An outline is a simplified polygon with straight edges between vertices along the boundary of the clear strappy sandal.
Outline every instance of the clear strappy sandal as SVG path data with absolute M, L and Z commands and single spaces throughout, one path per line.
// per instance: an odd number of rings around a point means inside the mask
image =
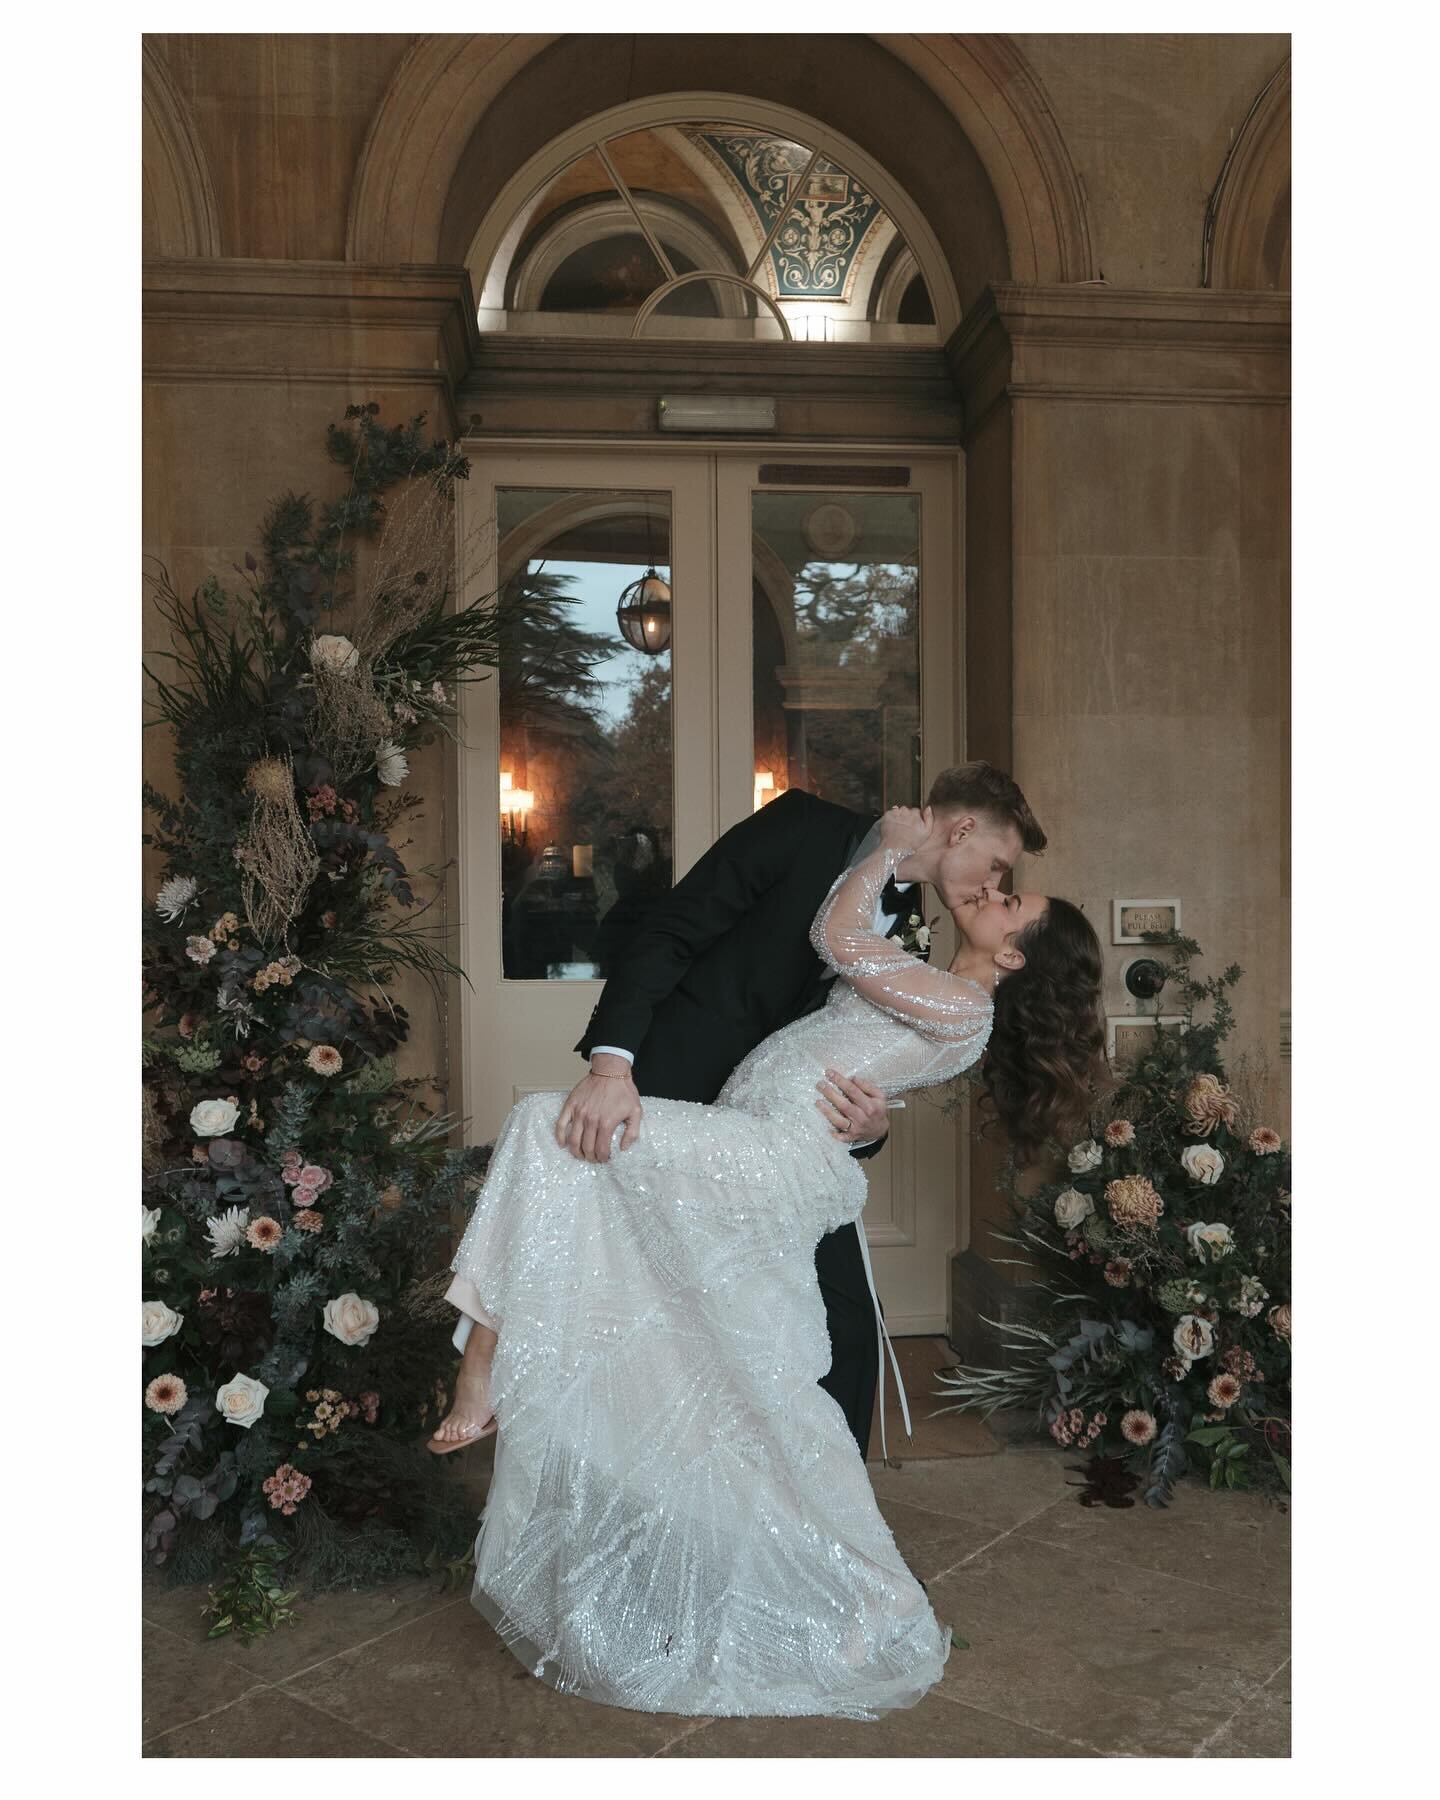
M 426 1441 L 426 1448 L 435 1454 L 442 1455 L 466 1447 L 470 1444 L 493 1434 L 498 1429 L 493 1413 L 483 1426 L 468 1420 L 454 1439 L 440 1440 L 433 1435 Z

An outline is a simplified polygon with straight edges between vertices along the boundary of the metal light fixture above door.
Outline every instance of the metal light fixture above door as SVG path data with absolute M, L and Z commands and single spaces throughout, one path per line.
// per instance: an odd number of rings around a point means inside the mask
M 654 562 L 649 507 L 646 511 L 646 536 L 650 559 L 644 574 L 621 592 L 617 608 L 617 622 L 624 638 L 631 646 L 648 655 L 659 655 L 670 646 L 672 586 L 659 575 Z

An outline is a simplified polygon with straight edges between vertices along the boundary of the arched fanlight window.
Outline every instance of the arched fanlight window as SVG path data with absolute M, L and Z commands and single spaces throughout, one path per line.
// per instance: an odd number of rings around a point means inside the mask
M 935 343 L 937 318 L 919 264 L 893 219 L 868 187 L 832 154 L 767 127 L 735 121 L 696 118 L 596 133 L 529 198 L 507 230 L 483 284 L 482 329 L 547 334 L 792 341 Z

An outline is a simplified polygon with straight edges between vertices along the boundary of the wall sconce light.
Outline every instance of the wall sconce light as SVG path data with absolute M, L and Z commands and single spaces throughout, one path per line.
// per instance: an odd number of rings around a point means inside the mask
M 775 797 L 775 777 L 771 770 L 758 770 L 754 777 L 754 798 L 753 811 L 758 812 L 764 804 Z

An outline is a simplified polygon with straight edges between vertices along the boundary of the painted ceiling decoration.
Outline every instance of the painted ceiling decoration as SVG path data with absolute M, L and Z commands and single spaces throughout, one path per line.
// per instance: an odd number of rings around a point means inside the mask
M 766 235 L 784 215 L 769 256 L 777 299 L 829 299 L 846 302 L 866 236 L 883 215 L 879 202 L 847 172 L 822 156 L 801 189 L 800 183 L 813 152 L 801 144 L 754 132 L 708 128 L 687 133 L 726 174 Z

